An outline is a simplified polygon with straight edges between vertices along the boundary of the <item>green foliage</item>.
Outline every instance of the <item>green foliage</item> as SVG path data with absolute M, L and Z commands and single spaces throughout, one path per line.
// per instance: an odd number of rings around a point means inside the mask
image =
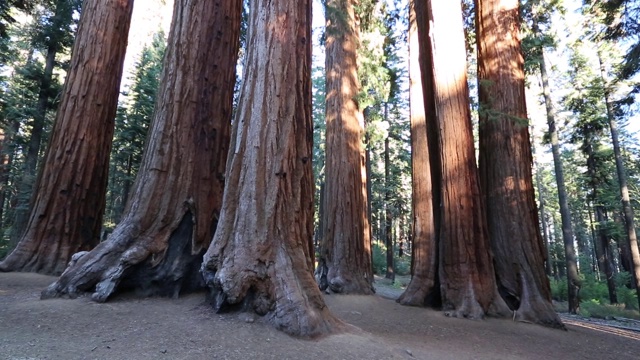
M 373 268 L 374 274 L 381 275 L 385 275 L 387 267 L 386 258 L 386 246 L 381 243 L 375 242 L 373 245 L 373 254 L 372 258 L 373 262 Z M 410 274 L 411 266 L 411 257 L 406 255 L 402 257 L 397 256 L 397 249 L 394 249 L 394 269 L 396 275 L 404 276 Z
M 133 80 L 130 90 L 125 96 L 125 100 L 120 103 L 117 113 L 110 165 L 110 179 L 108 189 L 105 223 L 117 222 L 124 209 L 128 196 L 142 158 L 143 151 L 148 129 L 153 115 L 161 74 L 166 43 L 164 32 L 160 31 L 154 35 L 152 43 L 144 48 L 134 69 Z
M 616 275 L 616 285 L 619 304 L 609 304 L 608 290 L 605 282 L 597 280 L 593 274 L 582 276 L 582 285 L 580 292 L 581 310 L 585 316 L 596 316 L 604 314 L 611 316 L 622 316 L 629 317 L 630 313 L 627 310 L 635 310 L 637 315 L 638 305 L 637 296 L 635 291 L 624 286 L 630 278 L 630 273 L 622 272 Z M 550 279 L 551 291 L 553 300 L 562 302 L 567 301 L 567 279 L 562 279 L 558 280 Z M 616 311 L 619 314 L 615 315 Z
M 623 305 L 615 304 L 604 304 L 594 300 L 590 300 L 581 303 L 580 310 L 580 315 L 587 317 L 602 319 L 621 318 L 625 318 L 640 319 L 640 316 L 637 311 L 630 310 Z

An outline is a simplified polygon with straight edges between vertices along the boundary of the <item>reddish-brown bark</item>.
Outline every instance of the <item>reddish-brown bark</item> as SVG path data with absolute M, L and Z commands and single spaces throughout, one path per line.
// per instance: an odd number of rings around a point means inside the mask
M 112 139 L 114 119 L 132 9 L 133 0 L 114 1 L 87 1 L 84 6 L 72 55 L 72 61 L 44 164 L 36 182 L 34 198 L 26 228 L 17 247 L 0 265 L 0 271 L 30 271 L 48 274 L 61 274 L 74 252 L 92 249 L 98 243 L 102 217 L 104 211 L 109 151 Z
M 405 291 L 397 301 L 403 305 L 424 306 L 439 306 L 441 302 L 437 269 L 438 261 L 438 240 L 436 224 L 436 216 L 439 193 L 437 178 L 438 163 L 433 161 L 438 153 L 437 137 L 427 135 L 435 133 L 435 107 L 433 89 L 433 76 L 431 66 L 420 66 L 432 63 L 428 37 L 419 37 L 418 28 L 421 34 L 429 34 L 425 2 L 410 0 L 409 42 L 411 127 L 412 167 L 413 244 L 412 249 L 412 278 Z
M 233 91 L 239 39 L 241 0 L 208 1 L 204 0 L 177 0 L 174 5 L 174 17 L 169 37 L 157 105 L 140 169 L 122 219 L 108 239 L 67 269 L 60 279 L 43 292 L 43 297 L 59 296 L 63 294 L 75 295 L 78 291 L 90 291 L 95 287 L 93 300 L 104 301 L 119 288 L 134 288 L 144 293 L 177 296 L 181 291 L 204 285 L 198 273 L 201 258 L 212 238 L 221 204 L 228 148 Z
M 443 309 L 449 316 L 476 318 L 482 318 L 487 314 L 504 315 L 509 311 L 497 291 L 484 210 L 482 202 L 472 134 L 469 103 L 469 94 L 466 76 L 466 56 L 460 2 L 427 1 L 427 20 L 430 25 L 429 40 L 432 62 L 435 106 L 438 130 L 441 184 L 439 238 L 439 275 Z
M 313 278 L 312 248 L 313 216 L 312 133 L 310 72 L 311 58 L 310 36 L 311 4 L 309 0 L 292 1 L 282 0 L 255 0 L 251 4 L 246 64 L 240 102 L 234 124 L 225 191 L 219 225 L 210 248 L 205 255 L 202 271 L 211 292 L 214 307 L 220 312 L 241 304 L 242 309 L 266 316 L 274 326 L 292 335 L 307 337 L 319 336 L 335 330 L 341 322 L 330 313 Z
M 524 62 L 520 46 L 519 5 L 518 0 L 478 0 L 476 4 L 478 63 L 478 77 L 480 108 L 480 176 L 487 212 L 487 220 L 499 292 L 512 310 L 516 311 L 515 318 L 552 327 L 564 327 L 551 303 L 550 285 L 544 270 L 545 247 L 538 226 L 538 216 L 532 174 L 532 157 L 525 98 Z
M 356 61 L 359 32 L 355 16 L 354 0 L 327 0 L 326 5 L 327 22 L 326 39 L 326 128 L 325 201 L 322 223 L 324 227 L 316 277 L 322 289 L 328 288 L 332 291 L 340 293 L 349 293 L 372 294 L 374 290 L 372 285 L 373 277 L 371 262 L 370 230 L 367 212 L 367 200 L 365 154 L 361 139 L 364 131 L 364 119 L 356 101 L 359 90 Z

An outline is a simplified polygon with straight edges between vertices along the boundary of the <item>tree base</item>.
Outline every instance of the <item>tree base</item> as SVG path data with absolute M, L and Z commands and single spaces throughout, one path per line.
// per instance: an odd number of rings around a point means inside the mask
M 428 307 L 436 309 L 440 309 L 442 306 L 441 294 L 439 285 L 432 280 L 424 279 L 417 276 L 413 276 L 410 282 L 405 290 L 397 300 L 400 305 L 422 307 Z
M 320 259 L 317 267 L 315 271 L 315 278 L 320 290 L 325 291 L 329 290 L 334 293 L 343 294 L 348 294 L 371 295 L 375 294 L 375 289 L 371 280 L 366 276 L 361 277 L 356 275 L 352 276 L 346 276 L 343 272 L 329 267 L 324 259 Z
M 146 243 L 138 240 L 140 236 L 135 236 L 134 226 L 119 226 L 109 239 L 90 252 L 79 253 L 74 255 L 68 267 L 57 281 L 44 290 L 41 295 L 42 299 L 61 297 L 75 297 L 86 292 L 93 292 L 92 300 L 102 303 L 115 293 L 125 291 L 133 291 L 141 297 L 154 296 L 177 297 L 182 293 L 204 289 L 204 282 L 199 270 L 204 251 L 194 255 L 191 250 L 193 223 L 191 215 L 188 211 L 167 241 L 164 251 L 155 252 L 151 251 L 158 248 L 158 241 Z

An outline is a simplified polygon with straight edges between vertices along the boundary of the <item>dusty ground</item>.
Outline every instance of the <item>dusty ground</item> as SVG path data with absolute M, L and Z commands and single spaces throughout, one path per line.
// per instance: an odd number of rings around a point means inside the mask
M 194 294 L 178 299 L 138 299 L 127 296 L 120 296 L 105 304 L 96 304 L 85 298 L 70 300 L 61 299 L 41 301 L 38 293 L 55 278 L 32 274 L 0 273 L 0 359 L 275 359 L 543 359 L 640 359 L 640 333 L 591 324 L 569 319 L 568 331 L 553 330 L 534 325 L 494 319 L 477 321 L 447 318 L 437 311 L 400 306 L 392 300 L 379 296 L 347 296 L 327 295 L 326 300 L 332 310 L 340 317 L 364 331 L 358 333 L 336 335 L 317 340 L 302 340 L 290 337 L 259 321 L 251 323 L 238 314 L 217 315 L 204 302 L 204 294 Z M 379 294 L 386 297 L 395 297 L 401 291 L 378 282 Z

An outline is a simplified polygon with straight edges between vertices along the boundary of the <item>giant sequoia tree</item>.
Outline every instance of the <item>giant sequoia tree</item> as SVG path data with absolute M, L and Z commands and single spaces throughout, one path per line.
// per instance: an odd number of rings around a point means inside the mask
M 425 85 L 425 96 L 432 96 L 434 104 L 438 150 L 437 172 L 431 172 L 439 177 L 439 213 L 436 217 L 438 236 L 438 276 L 443 310 L 450 316 L 475 318 L 481 318 L 488 314 L 503 315 L 508 313 L 507 305 L 498 294 L 480 189 L 479 179 L 475 158 L 469 106 L 469 93 L 466 76 L 466 60 L 461 7 L 460 2 L 427 1 L 424 9 L 416 6 L 417 19 L 424 23 L 417 28 L 420 42 L 420 61 L 425 63 L 422 68 L 430 67 L 429 71 L 424 73 L 423 80 L 432 84 Z M 432 262 L 422 262 L 423 266 L 432 266 Z M 434 273 L 431 269 L 419 269 L 428 273 Z
M 356 293 L 369 294 L 373 293 L 369 222 L 367 211 L 367 201 L 365 156 L 361 138 L 364 130 L 364 120 L 356 100 L 359 90 L 356 59 L 359 35 L 353 0 L 327 0 L 326 5 L 326 115 L 326 147 L 324 201 L 322 216 L 323 235 L 316 272 L 316 276 L 321 288 L 340 293 Z
M 438 261 L 438 247 L 437 219 L 439 207 L 433 205 L 439 204 L 439 161 L 437 131 L 435 119 L 435 104 L 433 94 L 433 68 L 425 65 L 432 63 L 429 38 L 419 38 L 418 27 L 421 34 L 428 34 L 428 24 L 426 20 L 426 2 L 410 0 L 409 35 L 409 70 L 411 129 L 413 233 L 412 260 L 412 278 L 405 291 L 397 301 L 404 305 L 423 306 L 439 306 L 441 302 L 437 269 Z
M 98 243 L 102 217 L 104 210 L 109 151 L 113 132 L 113 125 L 132 9 L 133 0 L 121 1 L 85 1 L 76 40 L 72 53 L 72 61 L 43 168 L 38 177 L 27 226 L 16 249 L 0 264 L 0 270 L 34 271 L 49 274 L 58 274 L 62 272 L 73 254 L 78 251 L 91 249 Z
M 313 250 L 312 243 L 313 219 L 312 132 L 310 67 L 311 63 L 310 0 L 257 0 L 251 2 L 249 32 L 247 42 L 246 66 L 238 111 L 235 117 L 223 203 L 218 227 L 211 245 L 205 256 L 202 268 L 206 283 L 211 289 L 214 306 L 218 311 L 239 305 L 246 311 L 253 311 L 268 318 L 276 327 L 290 334 L 301 336 L 314 336 L 330 332 L 340 323 L 328 310 L 313 277 Z
M 241 0 L 229 0 L 213 2 L 205 0 L 177 0 L 174 5 L 174 16 L 165 57 L 165 62 L 157 105 L 142 163 L 122 220 L 108 239 L 69 267 L 56 283 L 43 292 L 43 298 L 67 294 L 73 296 L 79 292 L 95 290 L 93 300 L 104 301 L 119 287 L 136 289 L 144 293 L 177 296 L 179 292 L 203 285 L 198 272 L 200 261 L 210 242 L 218 217 L 221 202 L 229 138 L 231 111 L 240 28 Z
M 486 206 L 487 222 L 493 253 L 498 288 L 500 293 L 512 310 L 517 310 L 517 318 L 554 327 L 564 327 L 552 306 L 549 282 L 544 270 L 546 252 L 538 227 L 538 219 L 532 175 L 532 157 L 525 98 L 524 63 L 519 41 L 519 2 L 515 0 L 477 0 L 476 5 L 478 64 L 478 77 L 480 108 L 480 178 Z

